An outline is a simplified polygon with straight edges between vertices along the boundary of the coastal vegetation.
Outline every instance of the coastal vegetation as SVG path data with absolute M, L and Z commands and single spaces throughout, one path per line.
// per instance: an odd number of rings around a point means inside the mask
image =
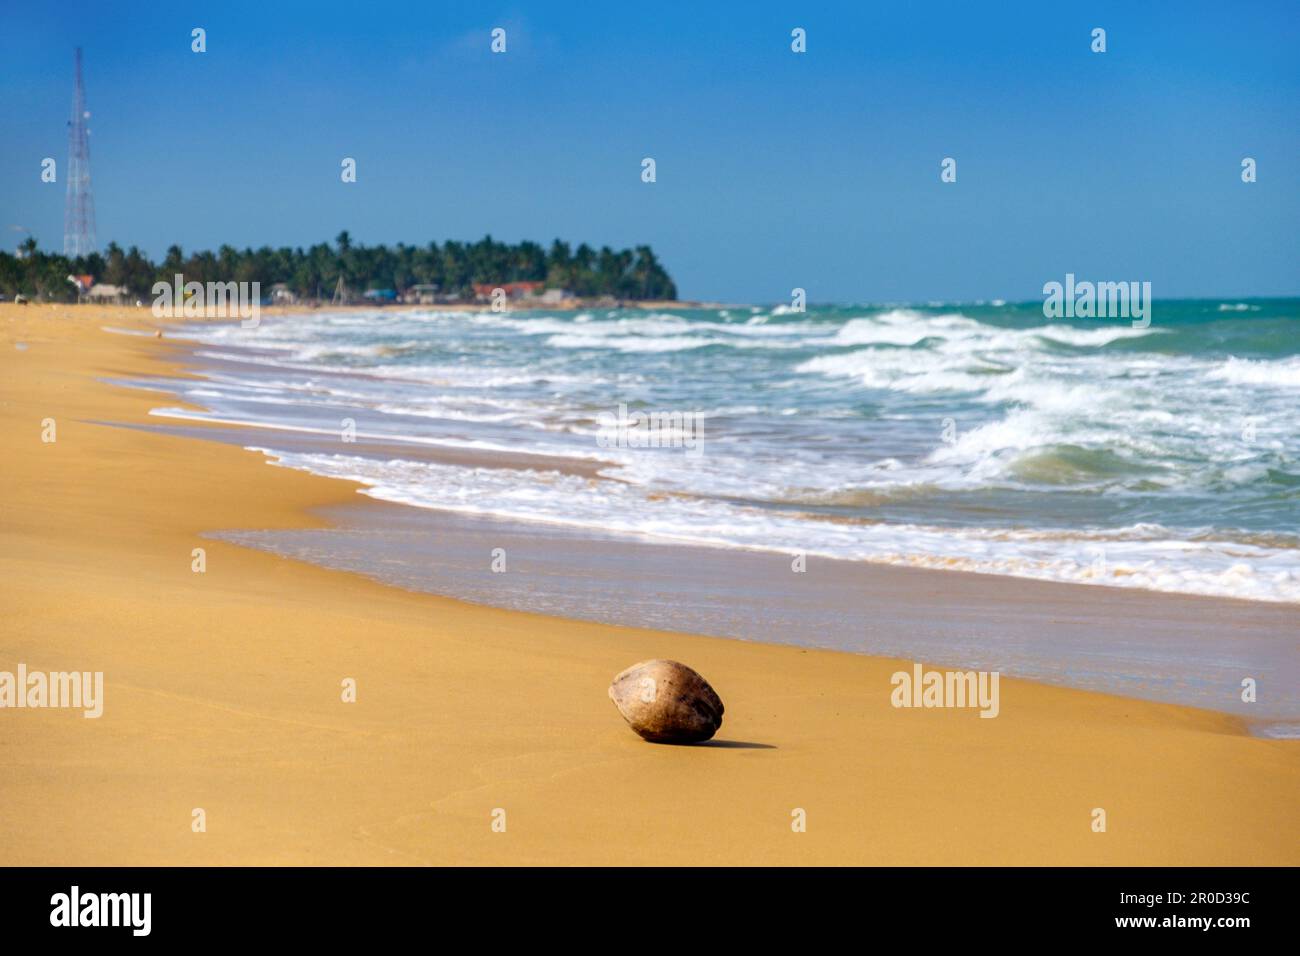
M 361 294 L 369 290 L 391 290 L 399 294 L 415 286 L 435 286 L 442 296 L 473 298 L 475 284 L 535 282 L 582 297 L 610 296 L 619 299 L 675 299 L 676 285 L 647 244 L 628 249 L 594 248 L 584 242 L 575 248 L 557 238 L 548 248 L 530 240 L 512 244 L 486 237 L 475 242 L 449 241 L 424 245 L 367 246 L 353 242 L 345 230 L 333 242 L 308 247 L 239 249 L 225 244 L 215 251 L 186 252 L 173 244 L 156 263 L 135 246 L 125 249 L 112 242 L 101 252 L 75 258 L 41 250 L 31 237 L 14 253 L 0 252 L 0 293 L 50 301 L 76 301 L 80 292 L 69 276 L 91 276 L 95 282 L 123 288 L 132 297 L 145 298 L 156 281 L 171 281 L 178 272 L 188 281 L 260 282 L 264 292 L 279 282 L 300 299 L 329 299 L 341 279 L 350 293 Z

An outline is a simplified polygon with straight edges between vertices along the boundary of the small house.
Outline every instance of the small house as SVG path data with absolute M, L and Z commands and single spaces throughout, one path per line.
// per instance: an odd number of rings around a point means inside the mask
M 404 297 L 405 302 L 419 304 L 433 304 L 438 301 L 439 286 L 435 284 L 417 284 L 408 288 Z
M 85 301 L 96 303 L 125 304 L 129 302 L 130 294 L 128 289 L 124 286 L 101 283 L 94 283 L 84 294 Z

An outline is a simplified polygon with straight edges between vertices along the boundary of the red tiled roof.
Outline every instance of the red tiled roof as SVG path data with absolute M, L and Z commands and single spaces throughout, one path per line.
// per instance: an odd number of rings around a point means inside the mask
M 476 295 L 490 296 L 494 290 L 500 288 L 509 296 L 519 293 L 531 293 L 540 290 L 545 284 L 541 281 L 521 281 L 517 282 L 497 283 L 475 283 L 473 287 Z

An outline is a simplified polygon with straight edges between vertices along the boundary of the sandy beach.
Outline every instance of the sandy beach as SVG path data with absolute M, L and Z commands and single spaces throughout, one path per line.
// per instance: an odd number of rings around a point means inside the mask
M 318 510 L 357 503 L 356 484 L 266 466 L 264 457 L 235 446 L 98 423 L 145 423 L 160 395 L 111 385 L 103 379 L 177 375 L 175 344 L 154 336 L 148 309 L 0 304 L 0 382 L 4 469 L 0 670 L 104 671 L 104 716 L 55 709 L 0 711 L 0 865 L 289 864 L 293 865 L 866 864 L 1294 865 L 1300 862 L 1300 742 L 1251 737 L 1238 716 L 1003 678 L 999 717 L 985 721 L 973 710 L 895 709 L 889 677 L 912 661 L 604 625 L 464 604 L 200 536 L 213 531 L 322 528 Z M 698 747 L 650 746 L 631 733 L 605 695 L 613 674 L 652 656 L 685 661 L 707 677 L 727 704 L 717 740 Z M 1111 628 L 1135 628 L 1132 603 L 1173 601 L 1166 595 L 1132 591 L 1110 615 Z M 1014 602 L 1025 582 L 984 575 L 980 593 Z M 924 595 L 898 594 L 924 629 Z M 192 571 L 192 550 L 206 548 L 205 573 Z M 807 832 L 791 831 L 795 809 L 806 810 Z M 1093 832 L 1093 809 L 1106 810 L 1106 832 Z M 346 679 L 356 681 L 356 703 L 340 699 Z M 191 829 L 197 807 L 206 815 L 206 833 Z M 894 576 L 893 589 L 933 578 Z M 139 337 L 104 331 L 104 326 L 147 330 Z M 506 832 L 491 827 L 497 809 L 505 810 Z M 52 418 L 58 440 L 41 441 Z

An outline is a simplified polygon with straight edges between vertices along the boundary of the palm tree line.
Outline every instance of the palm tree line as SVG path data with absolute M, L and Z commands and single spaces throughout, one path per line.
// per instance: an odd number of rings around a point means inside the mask
M 386 289 L 401 293 L 415 285 L 436 286 L 443 295 L 472 298 L 475 283 L 536 282 L 583 297 L 610 296 L 619 299 L 676 299 L 676 286 L 647 244 L 621 250 L 580 244 L 575 248 L 557 238 L 548 248 L 530 240 L 512 244 L 493 240 L 490 235 L 475 242 L 449 241 L 424 245 L 367 246 L 353 242 L 346 230 L 337 235 L 334 244 L 322 243 L 305 248 L 235 248 L 231 246 L 187 254 L 174 244 L 157 264 L 135 246 L 125 250 L 112 242 L 101 252 L 75 258 L 40 250 L 34 237 L 26 240 L 15 254 L 0 252 L 0 292 L 48 301 L 76 301 L 79 292 L 68 276 L 91 275 L 96 282 L 123 287 L 133 296 L 144 299 L 157 281 L 171 282 L 178 273 L 188 282 L 260 282 L 264 291 L 280 282 L 301 299 L 329 299 L 341 278 L 348 289 L 357 292 Z

